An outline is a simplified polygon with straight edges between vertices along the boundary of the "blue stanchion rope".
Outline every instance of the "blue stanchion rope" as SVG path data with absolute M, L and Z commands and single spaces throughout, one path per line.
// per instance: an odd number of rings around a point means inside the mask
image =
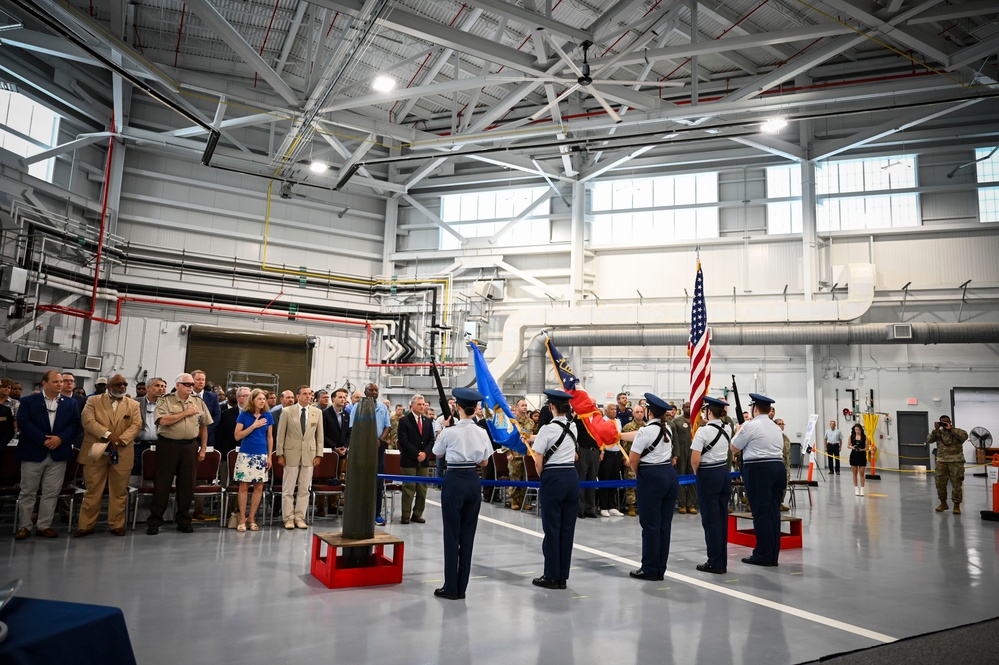
M 437 477 L 413 476 L 385 474 L 377 474 L 378 478 L 385 481 L 403 483 L 418 483 L 439 485 L 443 483 L 443 478 Z M 628 488 L 637 486 L 637 479 L 624 479 L 609 481 L 579 481 L 580 488 Z M 481 479 L 481 485 L 488 487 L 509 487 L 540 488 L 540 482 L 535 481 L 492 480 Z M 679 475 L 679 485 L 691 485 L 696 483 L 696 475 Z M 741 472 L 734 471 L 729 473 L 733 479 L 741 477 Z

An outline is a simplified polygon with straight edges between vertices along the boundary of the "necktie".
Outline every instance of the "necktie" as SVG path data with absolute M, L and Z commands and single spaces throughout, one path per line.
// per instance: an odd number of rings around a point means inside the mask
M 418 416 L 417 417 L 417 422 L 419 434 L 420 434 L 422 438 L 422 418 Z
M 303 434 L 304 436 L 306 429 L 306 423 L 307 421 L 305 408 L 300 408 L 300 421 Z

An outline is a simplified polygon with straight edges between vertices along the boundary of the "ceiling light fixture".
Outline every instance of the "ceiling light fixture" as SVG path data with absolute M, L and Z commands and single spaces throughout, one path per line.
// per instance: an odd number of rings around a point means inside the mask
M 391 77 L 384 75 L 379 75 L 373 79 L 372 84 L 371 83 L 373 89 L 378 92 L 389 92 L 396 87 L 396 81 Z
M 310 165 L 310 170 L 314 173 L 319 174 L 323 173 L 327 171 L 329 167 L 327 163 L 321 161 L 313 160 Z
M 772 134 L 777 133 L 782 129 L 787 126 L 787 122 L 781 115 L 773 118 L 769 119 L 762 123 L 760 127 L 762 132 Z

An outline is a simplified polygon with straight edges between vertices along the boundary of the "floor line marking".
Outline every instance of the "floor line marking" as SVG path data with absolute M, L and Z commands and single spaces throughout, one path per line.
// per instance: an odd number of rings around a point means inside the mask
M 671 579 L 710 591 L 722 594 L 806 620 L 883 643 L 896 642 L 898 638 L 798 608 L 762 598 L 737 590 L 721 586 L 667 570 L 665 576 Z M 574 549 L 596 556 L 637 568 L 641 566 L 640 562 L 574 542 Z M 543 533 L 480 514 L 478 520 L 496 525 L 539 538 L 545 538 Z M 440 502 L 428 500 L 425 502 L 440 507 Z

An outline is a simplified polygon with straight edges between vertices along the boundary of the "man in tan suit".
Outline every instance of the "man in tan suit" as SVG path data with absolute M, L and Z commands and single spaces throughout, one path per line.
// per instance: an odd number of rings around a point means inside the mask
M 282 515 L 286 529 L 308 528 L 304 520 L 314 468 L 320 463 L 323 454 L 324 436 L 322 413 L 317 407 L 311 405 L 313 393 L 310 387 L 302 385 L 296 392 L 296 405 L 283 407 L 279 422 L 276 449 L 276 463 L 284 467 L 282 486 Z M 297 499 L 295 493 L 296 484 L 298 488 Z
M 125 515 L 129 481 L 134 459 L 134 440 L 143 427 L 143 421 L 137 403 L 126 395 L 127 382 L 121 374 L 115 374 L 109 381 L 107 391 L 89 398 L 82 412 L 84 438 L 78 460 L 83 466 L 86 492 L 82 502 L 78 530 L 73 533 L 74 537 L 83 537 L 93 534 L 106 484 L 108 488 L 109 500 L 108 521 L 110 533 L 116 536 L 125 536 Z M 100 443 L 107 443 L 105 452 L 94 459 L 90 454 L 93 447 Z

